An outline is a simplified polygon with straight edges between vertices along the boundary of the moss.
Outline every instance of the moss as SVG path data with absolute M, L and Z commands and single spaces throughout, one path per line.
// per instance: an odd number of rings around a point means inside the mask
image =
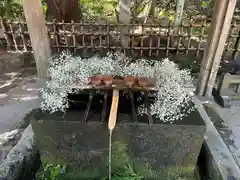
M 154 179 L 171 180 L 178 179 L 180 178 L 182 180 L 195 180 L 194 172 L 194 168 L 192 167 L 182 167 L 176 166 L 164 167 L 160 167 L 157 171 L 150 167 L 148 163 L 147 163 L 143 165 L 139 164 L 135 165 L 135 171 L 139 172 L 137 173 L 148 179 Z
M 130 162 L 130 156 L 127 152 L 128 149 L 126 144 L 121 143 L 120 141 L 117 141 L 112 144 L 112 169 L 115 170 L 113 169 L 117 169 L 122 165 L 131 163 Z
M 125 144 L 120 141 L 115 141 L 112 145 L 112 179 L 120 180 L 121 179 L 132 180 L 149 179 L 172 180 L 195 180 L 194 173 L 194 167 L 180 167 L 176 166 L 166 167 L 162 167 L 157 170 L 152 167 L 149 162 L 143 158 L 139 159 L 134 159 L 126 144 Z M 67 168 L 67 173 L 63 176 L 61 180 L 95 179 L 98 178 L 107 179 L 108 171 L 108 164 L 104 164 L 100 167 L 96 167 L 93 165 L 87 167 L 73 168 L 74 167 Z M 42 158 L 45 166 L 47 162 L 57 164 L 66 165 L 66 163 L 62 162 L 55 156 L 44 156 Z M 108 157 L 104 157 L 104 161 L 102 162 L 108 163 Z
M 119 124 L 116 128 L 113 135 L 112 154 L 112 171 L 113 177 L 119 178 L 125 176 L 137 179 L 155 179 L 172 180 L 181 178 L 181 180 L 190 180 L 194 179 L 194 166 L 196 162 L 196 158 L 198 153 L 195 149 L 199 149 L 202 136 L 198 135 L 199 128 L 184 129 L 183 126 L 162 126 L 160 125 L 151 127 L 147 126 L 134 126 L 127 124 Z M 92 122 L 88 124 L 75 121 L 53 121 L 49 120 L 37 121 L 32 121 L 34 131 L 41 154 L 41 159 L 44 164 L 55 164 L 66 165 L 68 170 L 65 177 L 67 179 L 100 179 L 108 176 L 108 133 L 104 124 Z M 174 166 L 162 168 L 161 164 L 174 165 Z M 185 138 L 179 141 L 179 134 Z M 189 167 L 180 167 L 185 164 L 192 166 Z M 201 128 L 201 135 L 203 130 Z
M 147 161 L 144 157 L 140 159 L 134 158 L 133 157 L 130 150 L 128 150 L 128 148 L 126 144 L 124 144 L 122 139 L 119 141 L 115 141 L 112 146 L 112 170 L 118 173 L 118 169 L 122 167 L 123 165 L 125 166 L 129 166 L 133 168 L 134 172 L 137 172 L 137 174 L 146 178 L 151 178 L 155 179 L 163 176 L 163 180 L 169 180 L 176 179 L 180 177 L 184 180 L 190 180 L 194 179 L 194 171 L 195 167 L 183 167 L 179 166 L 163 167 L 158 170 L 159 171 L 153 170 L 156 168 L 151 167 L 152 162 L 147 162 Z
M 43 164 L 43 165 L 50 164 L 69 164 L 61 158 L 58 158 L 58 156 L 47 155 L 49 156 L 43 156 L 42 155 L 41 160 Z
M 78 171 L 74 170 L 69 170 L 69 172 L 64 175 L 62 179 L 65 180 L 71 180 L 88 179 L 94 179 L 99 177 L 100 179 L 101 175 L 101 171 L 97 168 L 93 168 L 91 169 L 78 169 Z
M 112 168 L 114 172 L 118 174 L 119 170 L 124 169 L 121 167 L 125 166 L 123 167 L 128 167 L 128 170 L 124 170 L 127 171 L 131 169 L 131 171 L 135 172 L 136 178 L 137 179 L 140 177 L 155 179 L 170 180 L 178 179 L 185 180 L 194 180 L 194 167 L 182 167 L 176 166 L 166 167 L 162 167 L 157 171 L 152 167 L 150 166 L 151 162 L 148 162 L 142 158 L 140 159 L 132 158 L 131 151 L 128 150 L 127 145 L 122 143 L 122 141 L 115 141 L 112 146 Z M 123 177 L 124 176 L 124 172 L 122 172 Z
M 193 173 L 188 171 L 192 169 L 186 168 L 180 168 L 172 167 L 164 168 L 160 168 L 158 172 L 155 172 L 150 169 L 147 169 L 143 171 L 139 172 L 134 169 L 131 165 L 126 165 L 124 166 L 120 166 L 118 170 L 112 174 L 112 179 L 115 180 L 125 179 L 128 180 L 137 180 L 148 179 L 169 180 L 196 180 Z M 59 180 L 68 180 L 89 179 L 103 179 L 101 180 L 107 179 L 107 175 L 103 176 L 101 172 L 98 168 L 95 168 L 91 169 L 79 169 L 75 170 L 71 169 L 68 169 L 65 174 L 60 177 L 59 176 Z M 41 180 L 41 178 L 37 178 L 37 180 Z

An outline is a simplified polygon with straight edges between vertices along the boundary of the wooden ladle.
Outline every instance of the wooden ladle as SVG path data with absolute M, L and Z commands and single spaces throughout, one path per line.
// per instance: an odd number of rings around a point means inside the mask
M 115 128 L 117 117 L 118 106 L 119 98 L 119 91 L 118 89 L 114 89 L 113 92 L 112 101 L 110 113 L 109 117 L 108 126 L 109 131 L 111 131 Z

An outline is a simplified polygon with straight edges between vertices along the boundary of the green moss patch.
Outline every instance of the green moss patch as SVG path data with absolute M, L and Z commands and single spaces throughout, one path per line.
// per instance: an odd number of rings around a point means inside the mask
M 151 167 L 151 162 L 143 161 L 143 159 L 133 159 L 131 153 L 125 145 L 119 141 L 115 141 L 112 146 L 112 180 L 137 180 L 148 179 L 171 180 L 196 180 L 194 173 L 194 167 L 179 167 L 175 166 L 167 167 L 161 167 L 157 170 Z M 68 164 L 57 164 L 60 162 L 58 158 L 54 159 L 54 156 L 45 156 L 42 158 L 43 164 L 43 168 L 39 171 L 37 176 L 37 180 L 46 180 L 44 179 L 53 180 L 50 178 L 54 177 L 54 180 L 69 180 L 90 179 L 100 179 L 104 180 L 108 179 L 108 157 L 103 157 L 103 163 L 101 167 L 97 167 L 92 164 L 86 167 L 78 167 L 68 166 Z

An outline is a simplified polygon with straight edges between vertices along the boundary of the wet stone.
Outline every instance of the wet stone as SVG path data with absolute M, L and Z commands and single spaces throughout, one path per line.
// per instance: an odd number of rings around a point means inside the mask
M 28 126 L 24 131 L 23 133 L 20 133 L 20 137 L 16 144 L 11 147 L 12 146 L 6 146 L 2 147 L 3 151 L 1 153 L 2 158 L 2 162 L 0 164 L 0 180 L 16 180 L 24 174 L 24 170 L 26 169 L 30 169 L 33 165 L 36 158 L 35 157 L 37 154 L 37 149 L 36 149 L 34 137 L 31 126 Z
M 5 146 L 7 147 L 2 147 L 0 150 L 0 163 L 2 163 L 2 162 L 5 158 L 9 152 L 12 148 L 12 146 Z
M 14 130 L 0 134 L 0 164 L 1 164 L 11 149 L 16 145 L 18 140 L 20 139 L 21 135 L 21 131 L 16 129 Z

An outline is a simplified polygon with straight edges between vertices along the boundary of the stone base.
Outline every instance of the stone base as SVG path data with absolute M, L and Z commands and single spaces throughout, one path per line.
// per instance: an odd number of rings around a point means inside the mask
M 227 73 L 223 75 L 222 76 L 219 83 L 218 88 L 213 90 L 213 94 L 218 104 L 219 103 L 222 107 L 226 108 L 230 108 L 233 105 L 240 105 L 240 76 L 238 75 L 233 75 L 229 73 Z
M 202 144 L 205 130 L 205 125 L 196 110 L 194 112 L 182 120 L 183 124 L 166 124 L 156 123 L 152 125 L 145 123 L 139 119 L 139 123 L 133 123 L 126 121 L 128 114 L 123 114 L 119 113 L 117 124 L 113 132 L 112 141 L 112 169 L 115 173 L 121 167 L 125 165 L 130 165 L 135 168 L 137 172 L 145 172 L 145 174 L 152 174 L 146 172 L 151 172 L 157 176 L 160 167 L 172 167 L 176 169 L 187 169 L 193 173 Z M 100 121 L 100 119 L 95 112 L 87 122 L 80 121 L 83 112 L 79 111 L 70 111 L 65 113 L 64 119 L 62 119 L 62 114 L 51 114 L 40 112 L 34 115 L 31 122 L 40 152 L 43 164 L 57 164 L 66 165 L 71 168 L 83 171 L 99 172 L 92 178 L 104 177 L 108 175 L 108 166 L 109 134 L 106 123 Z
M 220 95 L 218 94 L 216 89 L 213 89 L 213 92 L 216 103 L 218 103 L 221 107 L 226 108 L 231 108 L 233 106 L 240 106 L 240 97 L 238 96 L 232 96 L 231 94 L 227 93 L 225 94 L 227 95 Z

